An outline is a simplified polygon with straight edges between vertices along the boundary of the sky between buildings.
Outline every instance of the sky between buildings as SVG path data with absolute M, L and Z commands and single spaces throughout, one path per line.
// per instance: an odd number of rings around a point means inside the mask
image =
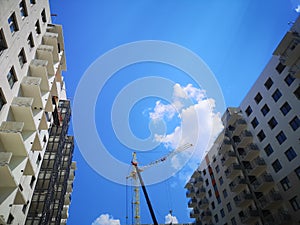
M 96 59 L 110 50 L 124 44 L 144 40 L 160 40 L 174 43 L 184 47 L 198 55 L 212 71 L 222 90 L 226 106 L 238 106 L 269 60 L 275 48 L 298 15 L 300 0 L 256 0 L 200 1 L 158 0 L 126 1 L 116 0 L 64 1 L 50 0 L 53 17 L 52 22 L 63 25 L 68 70 L 64 74 L 69 97 L 74 105 L 76 89 L 85 72 Z M 156 143 L 163 142 L 155 151 L 138 152 L 138 158 L 145 164 L 163 156 L 178 145 L 178 132 L 182 130 L 181 121 L 191 119 L 189 112 L 190 106 L 202 112 L 199 126 L 217 133 L 222 127 L 220 119 L 224 109 L 222 102 L 204 93 L 212 93 L 215 89 L 195 82 L 182 71 L 157 63 L 139 63 L 122 69 L 108 80 L 95 105 L 95 121 L 98 132 L 107 150 L 117 159 L 128 164 L 128 174 L 130 170 L 130 163 L 132 151 L 120 141 L 114 132 L 111 121 L 111 112 L 114 101 L 122 89 L 136 80 L 150 76 L 163 77 L 176 83 L 173 89 L 168 90 L 172 100 L 170 103 L 156 96 L 148 97 L 139 101 L 131 108 L 127 119 L 134 135 L 142 139 L 149 137 L 148 123 L 155 122 L 157 118 L 165 121 L 166 135 L 151 136 Z M 91 224 L 95 225 L 112 224 L 124 224 L 132 222 L 132 188 L 105 179 L 92 169 L 82 156 L 80 148 L 76 147 L 74 159 L 78 162 L 68 224 Z M 181 172 L 158 184 L 147 186 L 148 190 L 159 224 L 171 220 L 170 216 L 166 218 L 171 208 L 178 223 L 191 222 L 184 187 L 185 183 L 202 156 L 205 146 L 200 138 L 201 150 Z M 141 192 L 141 223 L 152 223 L 147 206 Z M 181 91 L 187 92 L 192 102 L 187 106 Z M 106 170 L 117 172 L 112 166 L 107 166 Z M 179 111 L 174 110 L 174 104 L 180 104 Z M 86 115 L 81 121 L 88 119 L 92 115 Z M 72 123 L 69 132 L 73 134 Z M 86 138 L 90 135 L 87 129 Z M 100 71 L 96 76 L 102 76 Z M 186 133 L 188 137 L 194 134 Z

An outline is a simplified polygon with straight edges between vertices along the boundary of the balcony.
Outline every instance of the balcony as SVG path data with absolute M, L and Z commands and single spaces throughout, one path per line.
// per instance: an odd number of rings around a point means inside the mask
M 239 139 L 240 137 L 240 143 L 239 141 L 238 147 L 246 147 L 248 145 L 252 143 L 253 139 L 253 137 L 250 131 L 246 130 L 245 130 L 240 134 Z
M 241 177 L 242 176 L 239 176 L 235 178 L 229 185 L 231 191 L 233 192 L 237 192 L 237 193 L 242 191 L 242 190 L 246 188 L 247 184 L 246 183 L 246 179 Z
M 247 130 L 247 124 L 245 120 L 241 118 L 237 120 L 234 126 L 235 126 L 235 128 L 233 132 L 233 135 L 237 135 L 237 136 L 241 134 L 241 132 L 245 130 L 246 128 Z
M 232 179 L 238 175 L 239 175 L 241 171 L 241 167 L 240 165 L 236 163 L 232 163 L 225 171 L 225 174 L 228 179 Z
M 246 193 L 243 192 L 238 195 L 234 197 L 234 201 L 237 207 L 245 207 L 249 205 L 253 200 L 253 197 L 251 193 L 250 192 L 246 192 Z
M 281 205 L 280 202 L 281 204 L 282 197 L 279 192 L 271 191 L 270 192 L 258 199 L 258 200 L 260 204 L 262 209 L 266 209 L 268 210 L 272 209 L 277 208 Z
M 257 176 L 264 172 L 265 171 L 266 171 L 267 166 L 263 158 L 258 157 L 256 158 L 250 162 L 250 168 L 247 169 L 248 174 L 250 175 Z
M 274 181 L 271 175 L 266 173 L 261 175 L 252 183 L 252 184 L 256 192 L 264 192 L 270 190 L 274 185 Z
M 241 118 L 242 114 L 241 115 L 241 110 L 239 108 L 229 107 L 228 107 L 222 118 L 223 123 L 227 125 L 227 126 L 232 125 L 234 124 L 237 119 Z
M 207 221 L 211 220 L 212 214 L 210 210 L 206 210 L 208 211 L 203 211 L 200 215 L 200 220 L 204 221 L 205 222 L 209 222 Z
M 221 161 L 222 161 L 222 165 L 225 166 L 227 166 L 236 161 L 236 153 L 233 151 L 228 151 L 226 152 L 225 152 L 223 157 Z
M 206 190 L 203 186 L 199 188 L 196 193 L 196 196 L 201 198 L 205 196 L 206 192 Z
M 198 209 L 193 209 L 190 213 L 190 218 L 197 218 L 199 216 L 200 212 Z
M 68 217 L 68 206 L 64 206 L 62 211 L 61 214 L 61 219 L 67 219 Z
M 64 205 L 70 205 L 71 201 L 71 194 L 70 193 L 66 193 L 65 196 Z
M 193 198 L 189 200 L 188 205 L 189 208 L 193 208 L 197 206 L 197 199 L 195 198 Z
M 205 197 L 206 198 L 202 198 L 198 204 L 198 207 L 203 210 L 204 208 L 205 210 L 208 206 L 209 202 L 207 198 Z
M 298 60 L 290 67 L 289 72 L 290 74 L 296 78 L 300 78 L 300 60 L 298 57 Z M 300 45 L 298 45 L 298 48 L 300 48 Z
M 185 188 L 188 189 L 189 189 L 194 186 L 195 178 L 191 177 L 193 178 L 189 178 L 191 179 L 186 183 Z
M 233 150 L 232 149 L 232 145 L 230 140 L 229 137 L 224 136 L 223 142 L 220 147 L 219 152 L 220 154 L 224 154 L 225 152 Z
M 239 153 L 241 157 L 242 160 L 246 161 L 250 161 L 256 157 L 259 156 L 259 150 L 256 144 L 251 143 L 251 144 L 244 148 L 243 147 L 241 152 L 240 150 Z
M 196 187 L 201 187 L 203 184 L 203 178 L 201 177 L 197 177 L 199 178 L 195 178 L 194 185 Z
M 194 197 L 195 195 L 195 190 L 192 186 L 190 189 L 186 191 L 186 197 L 191 198 L 189 197 Z
M 292 218 L 288 211 L 284 210 L 281 210 L 276 213 L 272 214 L 271 214 L 264 216 L 264 219 L 265 225 L 275 225 L 273 224 L 280 225 L 285 225 L 290 223 L 291 221 L 292 223 Z
M 0 127 L 0 140 L 4 149 L 6 152 L 10 152 L 15 156 L 22 156 L 27 157 L 27 153 L 31 148 L 35 138 L 36 131 L 33 132 L 29 131 L 23 131 L 24 126 L 24 122 L 13 122 L 9 121 L 7 122 L 2 122 L 1 126 Z
M 54 82 L 54 74 L 49 74 L 48 71 L 48 61 L 39 59 L 33 59 L 30 64 L 29 69 L 30 67 L 30 75 L 33 77 L 38 77 L 42 78 L 41 85 L 42 90 L 48 91 L 50 90 L 50 86 L 52 86 L 52 84 L 50 83 Z
M 258 210 L 248 209 L 244 211 L 243 211 L 242 215 L 240 215 L 241 222 L 246 224 L 251 223 L 253 222 L 259 218 L 259 215 Z

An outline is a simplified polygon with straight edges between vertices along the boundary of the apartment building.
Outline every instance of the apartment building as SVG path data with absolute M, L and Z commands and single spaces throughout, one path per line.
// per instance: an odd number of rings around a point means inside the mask
M 66 67 L 62 26 L 52 24 L 48 0 L 20 0 L 18 1 L 0 1 L 0 224 L 65 224 L 70 197 L 76 164 L 72 163 L 73 143 L 73 138 L 66 135 L 70 118 L 70 104 L 66 97 L 65 86 L 62 74 Z M 56 212 L 59 221 L 55 223 L 49 222 Z M 48 184 L 48 194 L 44 188 Z M 57 213 L 54 209 L 59 209 L 62 213 Z
M 300 138 L 300 80 L 300 17 L 282 39 L 265 68 L 238 108 L 228 108 L 222 118 L 225 128 L 186 185 L 188 201 L 188 205 L 192 210 L 189 217 L 195 218 L 196 224 L 218 224 L 222 225 L 251 224 L 255 225 L 296 224 L 300 224 Z

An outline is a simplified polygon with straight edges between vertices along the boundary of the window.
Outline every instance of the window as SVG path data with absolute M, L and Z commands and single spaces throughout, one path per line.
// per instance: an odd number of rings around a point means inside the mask
M 223 195 L 225 199 L 228 195 L 227 191 L 226 190 L 225 188 L 223 191 Z
M 11 214 L 9 214 L 9 216 L 7 220 L 7 224 L 12 224 L 13 220 L 14 220 L 14 216 Z
M 226 206 L 227 206 L 228 213 L 229 212 L 233 209 L 232 208 L 230 202 L 229 203 L 228 202 Z
M 255 129 L 258 125 L 259 123 L 256 117 L 251 121 L 251 123 L 253 128 Z
M 41 30 L 39 22 L 39 20 L 37 20 L 37 22 L 35 24 L 35 30 L 37 35 L 41 34 Z
M 36 4 L 36 0 L 30 0 L 30 3 L 31 5 Z
M 266 104 L 262 107 L 261 111 L 264 116 L 270 111 L 270 110 L 267 104 Z
M 256 98 L 254 98 L 256 103 L 259 104 L 259 103 L 262 99 L 262 97 L 260 93 L 259 93 L 254 97 Z
M 294 95 L 298 98 L 299 101 L 300 99 L 300 86 L 298 86 L 298 88 L 294 91 Z
M 286 140 L 286 135 L 282 132 L 284 131 L 280 131 L 280 132 L 276 137 L 276 138 L 280 145 Z
M 249 105 L 245 111 L 247 116 L 248 116 L 252 113 L 252 109 Z
M 291 146 L 286 152 L 285 150 L 285 154 L 288 160 L 291 161 L 297 156 L 297 155 L 293 148 Z
M 274 170 L 276 173 L 281 170 L 282 166 L 278 159 L 276 160 L 272 163 L 272 166 Z
M 276 126 L 278 123 L 274 117 L 272 117 L 268 122 L 269 127 L 272 129 L 275 127 L 276 127 Z
M 299 128 L 300 124 L 300 121 L 298 117 L 296 115 L 289 123 L 293 130 L 295 131 Z
M 286 102 L 285 102 L 280 109 L 282 113 L 284 116 L 287 115 L 287 114 L 291 109 L 290 105 Z
M 27 61 L 26 58 L 24 49 L 23 47 L 18 56 L 18 57 L 21 68 L 22 68 Z
M 259 140 L 259 141 L 263 141 L 265 138 L 266 137 L 262 129 L 257 135 L 257 136 Z
M 212 191 L 210 189 L 208 192 L 209 197 L 213 196 L 212 195 Z
M 225 215 L 224 209 L 221 209 L 220 212 L 222 218 L 226 216 Z
M 289 190 L 287 189 L 291 188 L 291 185 L 289 180 L 288 177 L 284 177 L 286 178 L 283 178 L 280 182 L 284 191 Z
M 223 178 L 221 177 L 220 176 L 219 181 L 220 185 L 224 184 L 223 183 Z
M 212 209 L 215 209 L 215 205 L 214 200 L 211 204 Z
M 23 20 L 26 16 L 28 16 L 28 14 L 26 6 L 25 0 L 23 0 L 19 3 L 20 13 Z
M 18 27 L 15 14 L 14 12 L 9 18 L 8 21 L 8 25 L 9 23 L 11 33 L 14 34 L 17 30 L 18 32 Z
M 16 77 L 14 68 L 12 67 L 7 75 L 7 79 L 10 86 L 11 89 L 16 81 L 17 83 L 17 79 Z
M 214 218 L 216 223 L 218 223 L 219 219 L 218 220 L 218 215 L 216 214 L 215 213 Z
M 1 29 L 0 32 L 0 56 L 4 50 L 8 48 L 6 47 L 8 47 L 4 36 L 3 29 Z
M 282 95 L 280 91 L 277 89 L 276 90 L 273 94 L 272 97 L 273 98 L 276 103 Z
M 30 183 L 30 187 L 33 188 L 34 183 L 36 179 L 35 176 L 32 176 Z
M 295 171 L 295 172 L 299 179 L 300 179 L 300 166 L 296 168 Z
M 32 33 L 30 33 L 27 39 L 27 43 L 30 49 L 34 47 L 34 42 L 33 38 Z
M 276 68 L 277 72 L 280 74 L 281 74 L 283 70 L 284 70 L 286 66 L 281 63 L 279 63 Z
M 215 168 L 216 172 L 219 173 L 220 169 L 219 170 L 219 166 L 218 164 Z
M 289 74 L 288 74 L 284 80 L 289 87 L 293 82 L 295 79 L 294 77 Z
M 205 180 L 206 186 L 210 185 L 209 184 L 209 183 L 208 179 Z
M 267 78 L 269 79 L 265 82 L 264 86 L 265 86 L 267 90 L 269 90 L 273 84 L 273 82 L 271 78 Z
M 203 175 L 206 175 L 206 170 L 204 168 L 203 173 Z
M 42 10 L 41 15 L 43 23 L 46 23 L 47 21 L 45 9 L 43 9 L 43 12 Z
M 296 196 L 291 199 L 289 201 L 294 210 L 295 211 L 296 211 L 300 209 L 300 206 L 299 201 L 297 196 Z
M 23 205 L 22 210 L 22 211 L 25 215 L 27 207 L 29 203 L 29 201 L 27 201 L 27 203 Z
M 264 149 L 265 152 L 267 156 L 271 155 L 273 153 L 273 149 L 269 143 Z
M 235 218 L 234 216 L 232 219 L 231 217 L 231 221 L 232 225 L 237 225 Z
M 216 198 L 217 198 L 217 201 L 219 205 L 221 203 L 221 199 L 219 194 Z
M 39 154 L 36 161 L 37 167 L 40 163 L 41 159 L 41 155 Z

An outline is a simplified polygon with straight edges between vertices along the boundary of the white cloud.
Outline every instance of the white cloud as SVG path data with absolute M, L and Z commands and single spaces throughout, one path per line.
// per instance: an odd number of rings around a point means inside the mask
M 296 12 L 299 13 L 300 13 L 300 5 L 298 5 L 295 9 Z
M 165 216 L 165 224 L 178 224 L 178 221 L 176 217 L 171 215 L 170 212 L 169 214 Z
M 172 118 L 175 114 L 176 113 L 176 109 L 174 105 L 168 104 L 167 105 L 163 104 L 159 101 L 157 101 L 154 110 L 154 112 L 150 112 L 150 118 L 155 121 L 161 119 L 163 119 L 165 117 L 169 119 L 173 119 Z
M 99 216 L 92 224 L 93 225 L 120 225 L 120 220 L 116 219 L 114 219 L 108 214 L 103 214 Z

